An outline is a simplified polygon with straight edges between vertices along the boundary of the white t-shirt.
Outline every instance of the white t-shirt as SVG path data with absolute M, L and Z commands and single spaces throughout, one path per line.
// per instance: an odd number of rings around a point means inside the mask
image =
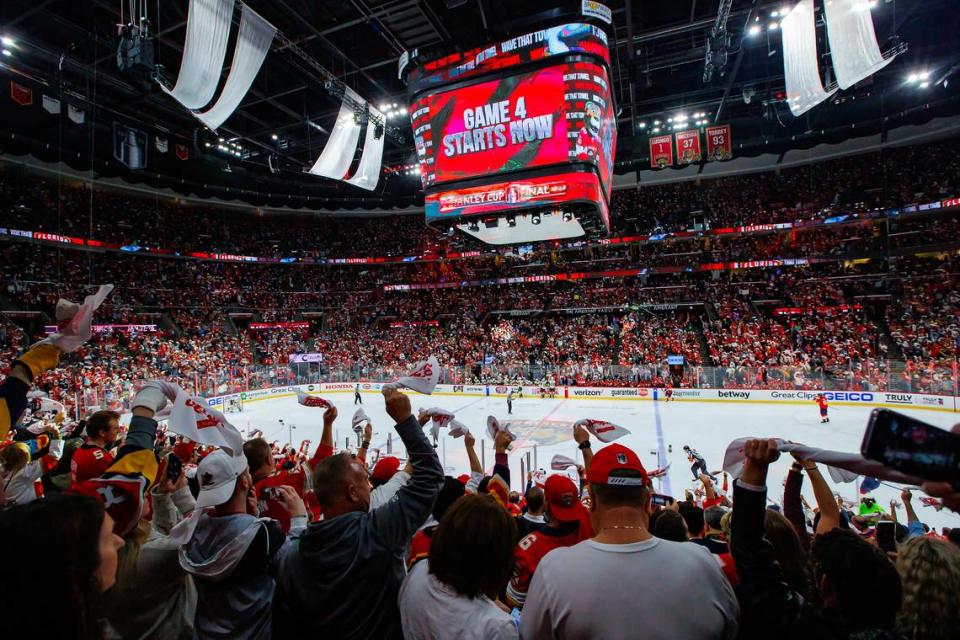
M 442 583 L 429 573 L 429 560 L 424 560 L 415 564 L 401 586 L 399 594 L 399 602 L 404 640 L 432 640 L 438 638 L 455 638 L 459 640 L 519 640 L 519 633 L 511 617 L 484 595 L 473 599 L 457 594 L 452 588 Z
M 625 638 L 682 638 L 686 640 L 728 640 L 737 636 L 739 611 L 734 591 L 707 549 L 700 546 L 652 538 L 648 541 L 621 545 L 603 544 L 588 540 L 571 547 L 555 549 L 544 556 L 533 577 L 521 618 L 521 632 L 524 640 L 558 639 L 573 640 Z

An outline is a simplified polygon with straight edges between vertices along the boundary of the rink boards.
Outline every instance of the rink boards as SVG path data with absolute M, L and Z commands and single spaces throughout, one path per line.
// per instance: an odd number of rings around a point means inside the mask
M 906 408 L 951 412 L 957 412 L 957 397 L 901 392 L 730 389 L 683 389 L 673 389 L 673 402 L 703 402 L 812 405 L 817 395 L 823 393 L 832 405 L 843 406 Z M 222 406 L 227 399 L 240 398 L 244 403 L 295 396 L 297 389 L 316 394 L 353 393 L 358 382 L 343 382 L 280 386 L 208 398 L 208 403 L 213 407 Z M 583 400 L 592 399 L 634 401 L 665 401 L 663 389 L 649 388 L 598 387 L 577 387 L 557 386 L 555 398 Z M 512 387 L 504 385 L 442 385 L 437 386 L 434 396 L 505 397 Z M 359 382 L 361 393 L 380 393 L 381 383 Z M 539 387 L 523 386 L 523 395 L 527 398 L 539 397 Z

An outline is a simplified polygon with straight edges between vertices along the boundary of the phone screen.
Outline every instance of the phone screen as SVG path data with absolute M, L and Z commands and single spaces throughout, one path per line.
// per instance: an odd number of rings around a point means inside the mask
M 167 455 L 167 465 L 166 470 L 167 476 L 172 482 L 176 482 L 178 480 L 182 470 L 182 463 L 178 456 L 172 453 Z
M 892 552 L 896 551 L 896 523 L 882 520 L 877 523 L 876 528 L 876 537 L 878 546 L 885 552 Z
M 875 409 L 871 414 L 860 452 L 867 458 L 879 461 L 890 467 L 927 480 L 954 482 L 960 480 L 960 436 L 897 412 L 885 409 Z
M 674 502 L 674 498 L 666 495 L 660 494 L 652 494 L 651 499 L 651 503 L 655 506 L 668 506 Z

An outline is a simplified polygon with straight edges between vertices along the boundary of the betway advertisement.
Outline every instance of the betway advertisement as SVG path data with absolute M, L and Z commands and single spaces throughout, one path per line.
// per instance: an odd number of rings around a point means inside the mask
M 605 191 L 609 197 L 616 132 L 615 121 L 606 68 L 590 62 L 575 61 L 500 79 L 479 83 L 423 97 L 411 107 L 414 136 L 424 187 L 533 168 L 575 162 L 589 163 L 597 168 Z

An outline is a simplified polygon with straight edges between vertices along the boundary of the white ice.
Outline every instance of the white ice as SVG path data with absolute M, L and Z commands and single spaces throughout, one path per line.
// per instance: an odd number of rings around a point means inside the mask
M 477 437 L 477 450 L 485 449 L 485 462 L 488 473 L 493 465 L 492 443 L 486 435 L 486 416 L 525 421 L 529 426 L 512 427 L 518 434 L 510 455 L 512 489 L 522 491 L 521 458 L 536 457 L 534 468 L 548 469 L 553 454 L 560 453 L 581 461 L 570 429 L 558 426 L 582 418 L 603 419 L 630 429 L 632 434 L 617 441 L 637 452 L 648 470 L 671 464 L 668 475 L 658 482 L 657 491 L 682 498 L 685 488 L 694 488 L 693 476 L 681 446 L 690 445 L 704 456 L 711 471 L 719 470 L 726 447 L 735 438 L 749 436 L 783 438 L 821 448 L 851 452 L 858 451 L 871 407 L 830 406 L 830 423 L 821 425 L 817 405 L 811 401 L 809 406 L 676 401 L 669 403 L 649 401 L 523 398 L 514 400 L 512 416 L 508 416 L 504 397 L 426 396 L 410 393 L 413 410 L 435 406 L 451 410 Z M 311 439 L 311 452 L 319 442 L 322 426 L 322 409 L 303 407 L 292 397 L 246 403 L 243 412 L 227 416 L 243 432 L 259 427 L 267 440 L 287 444 L 289 432 L 296 447 L 305 439 Z M 379 448 L 385 455 L 387 435 L 393 424 L 385 411 L 381 393 L 363 393 L 363 407 L 375 426 L 372 449 Z M 350 425 L 354 410 L 353 393 L 330 393 L 323 396 L 339 408 L 336 429 L 337 447 L 343 447 L 348 436 L 352 449 L 357 444 Z M 462 439 L 453 439 L 442 430 L 437 451 L 449 476 L 469 471 Z M 960 526 L 960 515 L 920 504 L 921 491 L 914 491 L 913 504 L 920 520 L 937 529 Z M 785 455 L 770 470 L 767 495 L 778 503 L 782 501 L 782 483 L 793 459 Z M 956 413 L 904 409 L 905 413 L 945 429 L 960 421 Z M 888 511 L 891 498 L 900 501 L 899 489 L 883 485 L 871 494 Z M 850 502 L 859 500 L 857 483 L 837 484 L 829 480 L 834 491 Z M 404 449 L 397 435 L 393 434 L 393 454 L 404 458 Z M 809 504 L 816 505 L 809 482 L 805 478 L 803 492 Z M 903 507 L 897 509 L 900 521 L 906 523 Z M 594 451 L 604 445 L 594 440 Z

